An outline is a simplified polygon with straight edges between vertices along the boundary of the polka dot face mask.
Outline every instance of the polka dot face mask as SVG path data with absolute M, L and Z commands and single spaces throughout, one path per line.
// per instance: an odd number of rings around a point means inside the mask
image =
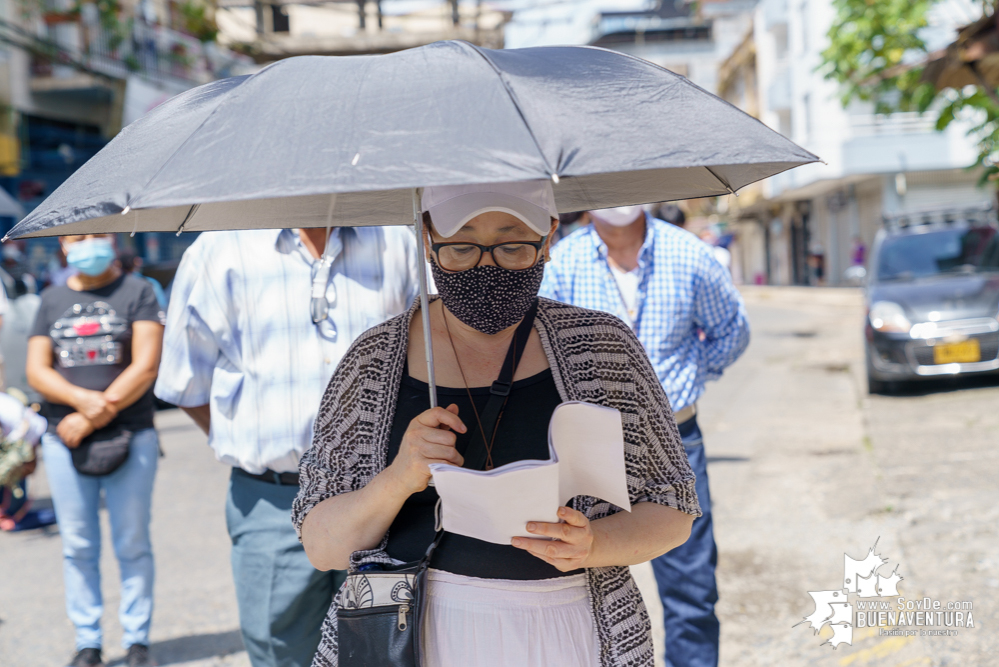
M 432 256 L 431 269 L 438 292 L 447 310 L 465 324 L 485 334 L 493 335 L 516 324 L 525 316 L 538 292 L 543 278 L 544 262 L 540 261 L 530 268 L 522 270 L 511 270 L 496 266 L 479 266 L 459 272 L 446 272 L 438 266 L 436 258 Z

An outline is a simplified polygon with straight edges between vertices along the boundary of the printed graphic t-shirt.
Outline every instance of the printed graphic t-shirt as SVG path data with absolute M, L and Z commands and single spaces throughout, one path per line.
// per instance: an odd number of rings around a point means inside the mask
M 132 323 L 136 321 L 153 321 L 162 323 L 165 318 L 151 286 L 143 279 L 124 274 L 108 285 L 88 291 L 76 291 L 64 285 L 50 287 L 44 291 L 31 336 L 48 336 L 52 339 L 54 369 L 73 385 L 97 391 L 104 391 L 131 362 Z M 153 427 L 154 398 L 151 387 L 138 401 L 120 411 L 113 424 L 135 431 Z M 75 411 L 73 407 L 45 401 L 43 408 L 52 431 L 65 416 Z

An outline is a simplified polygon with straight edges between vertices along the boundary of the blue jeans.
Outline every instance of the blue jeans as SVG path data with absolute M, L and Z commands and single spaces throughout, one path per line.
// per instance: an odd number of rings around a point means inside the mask
M 717 560 L 717 549 L 713 534 L 712 517 L 705 455 L 701 433 L 694 417 L 680 431 L 690 465 L 696 476 L 696 491 L 703 515 L 694 520 L 690 537 L 684 544 L 653 560 L 652 564 L 664 610 L 665 640 L 665 660 L 667 667 L 717 667 L 719 658 L 719 643 L 720 625 L 713 609 L 718 597 L 715 575 Z
M 158 436 L 154 428 L 135 432 L 127 461 L 111 474 L 99 477 L 80 475 L 73 466 L 70 451 L 54 433 L 46 433 L 42 438 L 43 457 L 63 543 L 64 578 L 68 616 L 76 628 L 76 650 L 101 647 L 103 638 L 100 622 L 103 611 L 99 564 L 101 545 L 99 510 L 102 489 L 110 521 L 114 552 L 118 560 L 121 578 L 120 622 L 124 631 L 122 645 L 126 648 L 134 644 L 148 644 L 153 606 L 154 564 L 150 536 L 151 499 L 159 452 Z
M 299 490 L 299 486 L 279 485 L 249 478 L 234 471 L 231 477 L 226 510 L 227 523 L 232 545 L 231 555 L 243 640 L 253 667 L 309 667 L 319 644 L 321 627 L 335 594 L 345 578 L 345 573 L 339 571 L 319 572 L 311 565 L 292 525 L 290 515 L 291 505 Z

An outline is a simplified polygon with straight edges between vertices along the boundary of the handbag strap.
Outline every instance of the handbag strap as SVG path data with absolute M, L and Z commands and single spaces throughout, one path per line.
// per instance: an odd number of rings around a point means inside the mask
M 536 297 L 531 306 L 515 332 L 509 347 L 498 378 L 490 388 L 490 395 L 480 417 L 482 440 L 473 437 L 465 453 L 465 462 L 463 467 L 475 470 L 483 470 L 488 456 L 487 444 L 483 438 L 493 436 L 501 413 L 511 391 L 514 376 L 528 341 L 538 308 L 538 300 Z

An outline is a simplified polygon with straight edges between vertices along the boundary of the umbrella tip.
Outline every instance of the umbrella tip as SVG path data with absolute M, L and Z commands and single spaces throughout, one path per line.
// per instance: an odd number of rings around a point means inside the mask
M 4 236 L 0 242 L 1 243 L 5 242 L 7 241 L 9 237 L 8 235 L 4 235 Z
M 121 215 L 125 215 L 130 212 L 131 209 L 129 205 L 125 205 L 127 206 L 121 211 Z
M 351 162 L 351 165 L 355 167 L 358 162 L 360 157 L 360 152 L 356 153 Z
M 559 182 L 559 176 L 556 174 L 552 174 L 552 181 L 556 184 L 560 183 Z

